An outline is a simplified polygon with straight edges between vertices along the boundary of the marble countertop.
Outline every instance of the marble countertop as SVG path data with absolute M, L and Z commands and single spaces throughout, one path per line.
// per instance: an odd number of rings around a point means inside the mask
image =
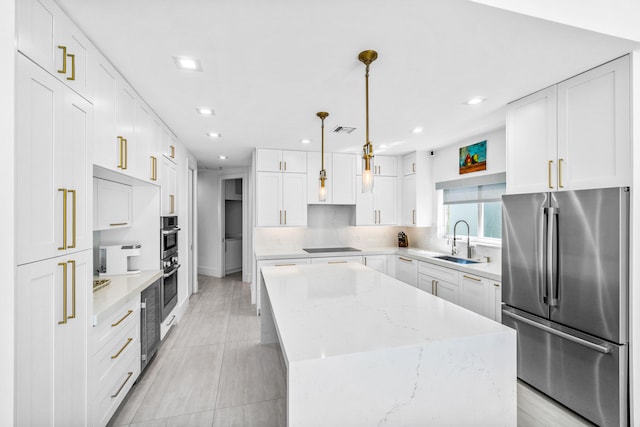
M 284 354 L 288 362 L 322 359 L 333 356 L 351 354 L 441 341 L 464 339 L 495 334 L 513 333 L 512 329 L 359 264 L 352 263 L 328 265 L 300 265 L 285 269 L 274 267 L 263 267 L 262 273 Z
M 150 270 L 148 271 L 142 271 L 138 274 L 126 275 L 100 276 L 99 279 L 110 279 L 111 283 L 107 286 L 93 293 L 93 314 L 92 318 L 94 326 L 98 324 L 104 319 L 117 310 L 118 307 L 135 297 L 147 287 L 163 276 L 163 270 Z
M 404 255 L 404 256 L 455 270 L 488 278 L 492 280 L 501 281 L 501 276 L 502 268 L 501 263 L 491 262 L 483 262 L 475 264 L 459 264 L 449 261 L 437 259 L 433 257 L 440 255 L 446 255 L 445 253 L 412 248 L 385 247 L 363 248 L 357 247 L 361 252 L 337 252 L 315 253 L 307 253 L 301 248 L 258 250 L 255 252 L 256 260 L 311 258 L 347 256 L 388 255 Z

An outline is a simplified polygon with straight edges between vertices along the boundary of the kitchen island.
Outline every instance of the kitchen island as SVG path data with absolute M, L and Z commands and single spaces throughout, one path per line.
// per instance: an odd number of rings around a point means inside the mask
M 368 426 L 385 425 L 394 426 L 441 425 L 516 426 L 516 336 L 514 330 L 396 280 L 360 264 L 348 263 L 329 265 L 300 265 L 288 267 L 264 267 L 261 272 L 262 299 L 261 338 L 263 344 L 279 342 L 287 370 L 287 421 L 289 426 Z

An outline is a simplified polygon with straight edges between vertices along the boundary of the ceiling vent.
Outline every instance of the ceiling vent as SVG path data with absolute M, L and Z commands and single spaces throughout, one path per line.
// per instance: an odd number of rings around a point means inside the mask
M 341 126 L 337 126 L 331 130 L 333 131 L 331 132 L 336 133 L 349 134 L 353 132 L 356 128 L 355 127 Z

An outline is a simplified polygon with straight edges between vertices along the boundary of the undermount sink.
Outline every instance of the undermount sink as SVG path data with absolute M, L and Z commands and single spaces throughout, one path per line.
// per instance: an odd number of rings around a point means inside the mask
M 447 255 L 439 255 L 441 256 L 436 256 L 435 258 L 444 260 L 457 263 L 460 264 L 472 264 L 479 263 L 479 261 L 470 260 L 468 259 L 455 257 Z

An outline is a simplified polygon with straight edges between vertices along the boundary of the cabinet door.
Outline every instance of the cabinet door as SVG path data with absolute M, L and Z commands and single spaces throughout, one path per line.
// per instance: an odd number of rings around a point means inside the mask
M 416 173 L 416 152 L 412 152 L 402 157 L 403 173 L 404 176 L 414 174 Z
M 283 221 L 283 225 L 290 226 L 307 226 L 307 196 L 306 192 L 307 186 L 306 174 L 282 173 L 282 199 Z
M 384 176 L 397 176 L 397 158 L 392 156 L 375 156 L 374 160 L 374 164 L 375 168 L 374 173 L 375 175 Z
M 418 286 L 418 261 L 406 257 L 400 256 L 396 256 L 396 278 L 401 281 L 416 287 Z
M 493 319 L 494 315 L 488 296 L 488 295 L 492 295 L 493 291 L 490 280 L 464 273 L 460 273 L 460 293 L 459 297 L 460 305 L 474 312 Z
M 16 305 L 16 425 L 53 425 L 78 426 L 87 425 L 87 360 L 88 290 L 91 285 L 91 251 L 83 251 L 69 256 L 54 258 L 21 266 L 17 270 Z
M 176 165 L 170 160 L 163 156 L 161 160 L 162 170 L 162 186 L 161 190 L 162 196 L 162 214 L 166 216 L 175 215 L 177 214 L 177 203 L 176 199 L 177 177 Z
M 96 209 L 94 216 L 94 230 L 105 230 L 132 226 L 132 188 L 131 186 L 102 179 L 94 178 L 95 203 Z
M 319 188 L 320 184 L 319 177 L 319 172 L 321 169 L 321 153 L 317 152 L 307 152 L 307 165 L 309 165 L 309 170 L 307 174 L 307 204 L 332 204 L 332 196 L 334 185 L 334 180 L 331 153 L 325 154 L 325 168 L 328 179 L 325 181 L 326 191 L 326 202 L 319 202 Z
M 120 143 L 116 133 L 116 101 L 117 73 L 103 56 L 93 56 L 89 83 L 94 97 L 93 107 L 94 111 L 93 163 L 108 169 L 119 171 L 120 159 Z
M 362 193 L 362 184 L 361 179 L 356 179 L 356 225 L 374 225 L 376 222 L 377 214 L 374 210 L 374 198 L 372 193 Z
M 491 289 L 487 297 L 489 301 L 488 303 L 491 314 L 491 318 L 497 322 L 501 322 L 502 318 L 502 289 L 501 282 L 492 281 L 490 287 Z
M 457 305 L 459 304 L 459 287 L 457 283 L 454 283 L 440 280 L 436 280 L 435 285 L 436 296 L 440 297 L 444 299 Z
M 354 263 L 363 264 L 363 258 L 358 256 L 355 257 L 339 256 L 337 257 L 330 257 L 310 258 L 311 264 L 339 264 Z
M 121 79 L 117 79 L 116 86 L 116 136 L 119 141 L 119 161 L 118 166 L 120 170 L 130 173 L 128 170 L 130 166 L 130 159 L 129 152 L 135 152 L 135 135 L 134 130 L 135 126 L 136 98 L 133 89 Z
M 393 225 L 397 224 L 397 214 L 396 185 L 397 181 L 396 177 L 380 177 L 376 176 L 374 179 L 374 210 L 378 210 L 378 225 Z
M 87 84 L 87 75 L 89 50 L 92 48 L 87 38 L 83 34 L 61 10 L 56 14 L 55 31 L 55 46 L 57 49 L 57 55 L 55 56 L 56 74 L 58 78 L 71 88 L 87 99 L 90 99 Z
M 627 186 L 631 184 L 630 93 L 630 70 L 629 57 L 625 56 L 558 84 L 558 190 L 578 190 L 582 189 Z
M 282 174 L 279 172 L 256 172 L 256 226 L 279 226 L 283 225 L 282 203 Z
M 286 173 L 307 173 L 307 159 L 306 152 L 296 151 L 282 151 L 282 157 L 283 167 L 282 171 Z
M 507 181 L 507 194 L 551 191 L 557 189 L 557 133 L 556 124 L 557 120 L 556 91 L 556 86 L 552 86 L 521 99 L 507 105 L 506 131 Z
M 423 274 L 418 274 L 418 288 L 430 294 L 434 294 L 435 290 L 435 283 L 437 280 L 435 277 Z
M 369 255 L 367 256 L 363 256 L 363 263 L 367 266 L 384 274 L 387 274 L 387 255 Z
M 403 206 L 402 213 L 402 224 L 406 226 L 416 226 L 416 175 L 414 174 L 403 176 L 403 195 L 402 206 Z
M 331 177 L 333 181 L 331 185 L 332 193 L 332 203 L 339 205 L 351 205 L 356 204 L 356 156 L 351 154 L 332 153 L 332 162 Z
M 149 181 L 153 180 L 153 162 L 151 159 L 151 141 L 153 126 L 154 125 L 152 115 L 148 107 L 139 100 L 136 103 L 136 107 L 134 129 L 134 144 L 130 144 L 128 148 L 130 157 L 131 173 L 134 176 L 142 180 Z
M 161 183 L 161 169 L 159 166 L 160 157 L 162 157 L 161 146 L 161 141 L 163 132 L 162 125 L 155 120 L 155 116 L 152 115 L 150 126 L 151 126 L 149 145 L 150 180 L 151 181 L 157 184 Z
M 282 155 L 282 151 L 278 150 L 266 149 L 256 149 L 256 171 L 273 172 L 280 172 L 283 170 Z

